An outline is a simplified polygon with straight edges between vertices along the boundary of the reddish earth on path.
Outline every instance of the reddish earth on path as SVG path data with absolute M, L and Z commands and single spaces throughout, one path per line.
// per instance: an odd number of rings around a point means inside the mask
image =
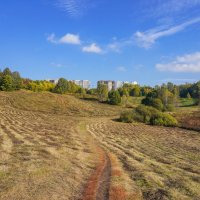
M 116 166 L 116 163 L 113 157 L 104 150 L 102 148 L 98 147 L 97 149 L 97 153 L 98 157 L 97 156 L 98 162 L 96 168 L 90 177 L 86 185 L 86 187 L 82 197 L 81 200 L 132 200 L 136 199 L 137 195 L 134 195 L 130 196 L 122 185 L 115 186 L 111 186 L 111 177 L 120 178 L 122 175 L 122 171 L 113 169 L 112 166 Z
M 85 190 L 84 193 L 82 200 L 104 200 L 108 199 L 109 194 L 109 190 L 111 171 L 111 165 L 110 160 L 108 156 L 104 150 L 100 148 L 97 148 L 98 157 L 98 164 L 95 170 L 89 179 Z

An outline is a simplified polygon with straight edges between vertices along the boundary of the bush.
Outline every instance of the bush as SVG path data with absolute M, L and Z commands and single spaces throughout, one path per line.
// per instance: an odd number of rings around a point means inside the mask
M 25 86 L 25 90 L 26 89 L 36 92 L 49 91 L 53 91 L 53 90 L 55 86 L 53 83 L 46 81 L 29 81 L 31 82 L 27 82 Z
M 121 122 L 132 123 L 134 120 L 137 121 L 145 123 L 148 123 L 152 125 L 165 126 L 176 126 L 177 124 L 177 120 L 169 114 L 161 112 L 156 109 L 152 107 L 140 105 L 135 109 L 135 113 L 134 111 L 129 111 L 123 112 L 120 116 L 120 120 Z
M 161 111 L 162 111 L 164 107 L 162 101 L 158 98 L 150 98 L 148 97 L 142 100 L 142 104 L 146 105 L 147 106 L 151 106 Z
M 132 123 L 134 119 L 134 115 L 133 111 L 126 111 L 122 113 L 121 113 L 120 117 L 120 121 L 123 122 L 128 123 Z
M 164 110 L 167 111 L 174 111 L 174 105 L 173 104 L 169 104 L 165 106 Z
M 119 105 L 121 102 L 121 97 L 119 92 L 117 91 L 110 91 L 108 94 L 109 99 L 109 103 L 113 105 Z
M 154 114 L 151 116 L 150 123 L 152 125 L 167 126 L 176 126 L 177 124 L 177 120 L 175 118 L 168 114 L 164 113 L 160 113 L 162 112 Z
M 141 105 L 137 107 L 136 110 L 136 111 L 139 116 L 139 118 L 136 114 L 136 118 L 138 118 L 135 120 L 146 123 L 149 122 L 151 116 L 151 112 L 149 108 L 147 106 Z
M 87 94 L 92 95 L 96 95 L 97 93 L 97 89 L 89 89 L 88 91 L 87 89 Z

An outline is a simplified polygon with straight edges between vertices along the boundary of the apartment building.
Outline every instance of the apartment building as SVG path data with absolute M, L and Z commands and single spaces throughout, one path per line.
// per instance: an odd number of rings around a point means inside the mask
M 72 82 L 81 87 L 85 89 L 90 89 L 91 83 L 89 80 L 72 80 Z
M 135 81 L 131 82 L 125 81 L 119 81 L 105 80 L 100 80 L 102 81 L 98 81 L 97 85 L 102 84 L 108 85 L 107 86 L 109 91 L 113 90 L 117 90 L 119 88 L 123 87 L 124 84 L 130 84 L 135 85 L 139 84 Z
M 116 90 L 117 89 L 123 87 L 124 83 L 123 81 L 115 81 L 114 89 Z
M 108 89 L 108 91 L 114 90 L 115 88 L 115 81 L 109 80 L 102 80 L 98 81 L 97 85 L 101 85 L 102 84 L 107 85 Z

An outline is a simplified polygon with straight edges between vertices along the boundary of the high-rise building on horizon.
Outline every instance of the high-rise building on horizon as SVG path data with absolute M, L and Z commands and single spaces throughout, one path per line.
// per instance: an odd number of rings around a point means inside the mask
M 98 80 L 97 86 L 103 84 L 103 85 L 107 85 L 108 89 L 108 91 L 114 90 L 115 88 L 115 81 L 109 80 L 100 80 L 99 82 Z
M 91 82 L 88 80 L 72 80 L 72 82 L 81 87 L 85 89 L 90 89 Z
M 139 84 L 135 81 L 130 82 L 128 81 L 120 81 L 106 80 L 101 80 L 97 82 L 97 85 L 102 84 L 107 85 L 108 89 L 108 91 L 114 90 L 118 90 L 116 89 L 123 87 L 124 84 L 130 84 L 135 85 Z

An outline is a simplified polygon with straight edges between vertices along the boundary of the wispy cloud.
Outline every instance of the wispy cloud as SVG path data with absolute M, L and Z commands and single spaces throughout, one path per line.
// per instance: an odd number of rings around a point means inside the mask
M 58 68 L 62 68 L 64 66 L 62 64 L 53 62 L 49 64 L 51 64 L 51 66 Z
M 160 27 L 156 28 L 143 32 L 137 31 L 135 34 L 135 39 L 137 43 L 140 47 L 146 48 L 150 48 L 156 41 L 157 40 L 160 38 L 172 35 L 184 30 L 184 29 L 193 24 L 198 23 L 200 22 L 200 17 L 185 22 L 181 24 L 177 25 L 171 27 L 161 28 Z
M 200 0 L 169 0 L 165 1 L 161 0 L 151 0 L 147 1 L 141 1 L 141 5 L 143 9 L 143 14 L 148 16 L 148 18 L 153 17 L 158 18 L 162 18 L 169 17 L 176 18 L 181 14 L 186 13 L 187 15 L 192 13 L 188 11 L 194 8 L 199 5 L 200 5 Z M 193 12 L 194 14 L 194 9 Z
M 111 52 L 120 53 L 123 48 L 136 45 L 143 48 L 148 49 L 152 47 L 156 42 L 159 39 L 163 37 L 171 36 L 186 29 L 188 27 L 194 24 L 199 23 L 200 23 L 200 17 L 198 17 L 177 25 L 171 26 L 165 25 L 150 29 L 144 32 L 142 32 L 138 31 L 128 38 L 118 39 L 117 38 L 113 39 L 110 43 L 99 46 L 94 42 L 93 43 L 88 45 L 83 41 L 81 41 L 80 36 L 77 34 L 68 33 L 65 35 L 59 38 L 58 39 L 54 33 L 50 34 L 47 38 L 47 42 L 48 41 L 55 44 L 66 44 L 81 45 L 81 48 L 83 52 L 94 53 L 107 53 Z
M 55 34 L 53 33 L 51 34 L 47 37 L 47 41 L 51 42 L 52 43 L 57 43 L 56 39 L 55 38 Z
M 191 54 L 187 54 L 183 56 L 178 56 L 174 61 L 167 63 L 161 64 L 157 64 L 156 67 L 159 71 L 163 71 L 180 72 L 191 72 L 195 73 L 200 72 L 200 52 L 198 52 Z
M 103 50 L 95 43 L 90 44 L 92 45 L 84 46 L 82 49 L 83 52 L 91 53 L 95 53 L 99 54 L 103 53 Z
M 73 34 L 71 34 L 69 33 L 65 35 L 60 38 L 56 38 L 55 34 L 53 33 L 47 37 L 47 41 L 48 41 L 55 44 L 67 44 L 80 45 L 81 43 L 81 41 L 79 35 Z
M 127 71 L 125 67 L 123 66 L 119 66 L 118 68 L 117 66 L 117 71 L 122 72 L 126 72 Z
M 92 7 L 93 4 L 91 0 L 55 0 L 57 1 L 57 5 L 61 8 L 68 13 L 68 15 L 74 18 L 82 16 L 84 14 L 85 14 L 90 7 Z

